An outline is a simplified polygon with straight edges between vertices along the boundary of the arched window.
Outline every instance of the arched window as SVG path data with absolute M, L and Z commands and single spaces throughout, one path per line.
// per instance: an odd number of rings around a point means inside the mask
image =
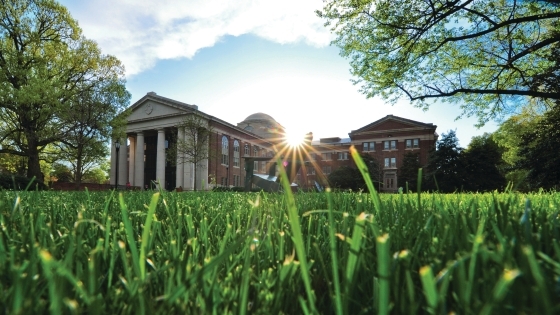
M 235 167 L 239 167 L 240 161 L 240 146 L 238 140 L 234 140 L 234 157 L 233 166 Z
M 222 164 L 225 165 L 229 165 L 229 142 L 227 137 L 223 135 L 222 140 Z
M 245 147 L 244 152 L 245 156 L 250 156 L 250 152 L 249 145 L 247 144 L 245 144 Z

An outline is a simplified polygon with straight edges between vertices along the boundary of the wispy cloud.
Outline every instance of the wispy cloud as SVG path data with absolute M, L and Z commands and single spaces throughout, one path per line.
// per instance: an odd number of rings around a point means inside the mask
M 321 8 L 322 0 L 284 0 L 280 1 L 268 0 L 190 0 L 186 1 L 168 0 L 151 1 L 147 0 L 94 0 L 86 2 L 86 6 L 71 12 L 77 18 L 86 36 L 97 41 L 105 53 L 117 56 L 125 65 L 129 76 L 139 73 L 154 66 L 155 62 L 162 59 L 191 58 L 202 48 L 211 47 L 223 37 L 229 35 L 236 36 L 251 34 L 282 44 L 300 42 L 319 47 L 328 45 L 332 38 L 327 29 L 323 27 L 323 21 L 316 17 L 314 11 Z

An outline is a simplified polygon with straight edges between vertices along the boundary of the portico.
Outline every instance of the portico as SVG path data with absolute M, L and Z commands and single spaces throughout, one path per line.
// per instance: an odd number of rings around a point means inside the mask
M 111 148 L 111 185 L 115 185 L 117 159 L 119 164 L 118 171 L 118 186 L 124 187 L 129 183 L 137 189 L 160 188 L 170 190 L 180 187 L 189 190 L 194 189 L 194 164 L 178 162 L 185 160 L 178 156 L 175 160 L 168 157 L 170 150 L 178 141 L 184 137 L 184 130 L 180 127 L 185 115 L 191 114 L 198 109 L 196 105 L 190 105 L 159 96 L 152 91 L 129 108 L 127 112 L 126 139 L 114 139 Z M 199 163 L 197 178 L 208 179 L 208 167 L 207 163 Z M 197 183 L 197 189 L 207 189 L 207 180 Z M 115 141 L 120 141 L 121 146 L 117 156 L 117 151 L 114 145 Z

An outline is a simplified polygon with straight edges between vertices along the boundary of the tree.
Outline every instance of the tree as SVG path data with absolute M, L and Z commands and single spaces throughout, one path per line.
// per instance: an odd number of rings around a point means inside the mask
M 211 148 L 210 141 L 213 130 L 207 117 L 203 116 L 201 112 L 196 111 L 191 114 L 186 115 L 182 122 L 177 127 L 180 129 L 184 130 L 184 138 L 178 138 L 175 147 L 171 149 L 168 155 L 169 159 L 173 162 L 186 164 L 191 162 L 194 166 L 194 189 L 196 191 L 198 170 L 205 166 L 201 165 L 202 161 L 213 158 L 215 156 L 215 152 Z
M 124 111 L 130 100 L 130 94 L 125 88 L 123 79 L 115 81 L 105 80 L 92 89 L 85 89 L 80 95 L 76 95 L 70 104 L 72 108 L 69 112 L 68 118 L 75 122 L 72 129 L 66 132 L 67 136 L 60 141 L 59 145 L 61 158 L 67 161 L 72 165 L 75 183 L 79 186 L 82 180 L 82 176 L 104 159 L 108 155 L 107 140 L 112 138 L 113 133 L 118 134 L 118 130 L 123 127 L 125 115 L 117 115 Z
M 331 187 L 341 189 L 350 189 L 356 191 L 361 189 L 365 189 L 365 182 L 358 169 L 346 166 L 344 166 L 335 170 L 328 175 L 328 181 Z
M 463 162 L 461 158 L 461 153 L 463 149 L 459 146 L 455 131 L 449 130 L 447 134 L 442 134 L 440 139 L 436 142 L 436 149 L 430 152 L 429 163 L 428 163 L 426 180 L 428 189 L 436 189 L 442 192 L 453 192 L 457 190 L 462 190 L 464 185 L 465 175 Z
M 467 149 L 462 152 L 463 165 L 465 166 L 466 180 L 464 184 L 464 189 L 470 191 L 476 191 L 481 192 L 499 189 L 503 189 L 506 183 L 505 178 L 500 170 L 504 163 L 502 157 L 503 151 L 493 139 L 492 135 L 485 133 L 483 136 L 473 137 Z
M 517 162 L 517 168 L 528 170 L 527 179 L 532 189 L 543 188 L 547 189 L 560 187 L 560 107 L 558 105 L 551 110 L 545 113 L 541 121 L 532 128 L 534 129 L 526 130 L 521 136 L 519 155 L 519 159 Z
M 40 155 L 47 145 L 61 141 L 79 124 L 72 119 L 75 112 L 82 109 L 75 101 L 77 96 L 85 92 L 93 91 L 106 82 L 123 82 L 124 69 L 120 62 L 112 56 L 102 55 L 96 43 L 83 37 L 77 23 L 63 6 L 52 0 L 14 0 L 2 2 L 0 6 L 0 121 L 4 122 L 0 130 L 0 143 L 8 143 L 0 149 L 0 153 L 27 157 L 27 177 L 36 177 L 41 181 L 43 177 L 40 166 Z
M 361 84 L 361 92 L 368 97 L 380 96 L 392 102 L 405 97 L 419 107 L 428 108 L 430 100 L 438 99 L 452 104 L 461 103 L 462 114 L 477 116 L 480 124 L 513 111 L 521 104 L 518 100 L 528 97 L 543 101 L 560 100 L 560 93 L 558 89 L 560 26 L 560 5 L 558 1 L 492 0 L 459 0 L 455 1 L 421 0 L 328 0 L 321 11 L 317 12 L 336 35 L 333 43 L 341 48 L 341 55 L 349 59 L 355 84 Z
M 355 191 L 360 190 L 368 190 L 363 177 L 358 169 L 353 167 L 344 166 L 335 170 L 328 175 L 328 181 L 331 187 L 342 189 L 351 189 Z M 377 160 L 368 154 L 362 153 L 361 157 L 367 166 L 369 175 L 374 185 L 379 187 L 379 185 L 382 181 L 382 171 L 380 165 Z
M 528 170 L 516 166 L 521 158 L 519 152 L 522 147 L 521 139 L 523 134 L 537 128 L 539 123 L 547 109 L 546 107 L 542 107 L 532 103 L 527 106 L 518 114 L 512 116 L 503 122 L 498 129 L 493 133 L 492 138 L 499 146 L 502 152 L 502 158 L 504 162 L 502 172 L 505 173 L 505 177 L 508 183 L 512 183 L 514 189 L 522 190 L 526 191 L 531 189 L 531 186 L 527 179 Z
M 51 177 L 52 176 L 56 178 L 58 182 L 72 182 L 74 176 L 73 175 L 70 169 L 67 165 L 60 163 L 54 163 L 52 167 Z
M 399 187 L 408 187 L 409 191 L 417 188 L 418 170 L 422 167 L 419 161 L 419 153 L 411 152 L 407 152 L 404 156 L 402 164 L 399 170 L 398 183 Z
M 106 182 L 107 177 L 107 173 L 99 167 L 93 167 L 95 168 L 91 168 L 86 172 L 84 173 L 82 178 L 83 182 L 87 182 L 91 183 L 102 184 Z

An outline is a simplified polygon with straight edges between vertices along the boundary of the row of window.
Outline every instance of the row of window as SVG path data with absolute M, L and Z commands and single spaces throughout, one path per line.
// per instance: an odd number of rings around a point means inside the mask
M 222 136 L 222 152 L 221 164 L 225 165 L 229 165 L 229 141 L 226 136 Z M 234 140 L 233 147 L 233 167 L 240 167 L 240 146 L 238 140 Z M 249 145 L 246 144 L 244 150 L 245 156 L 250 156 L 250 150 Z M 259 150 L 258 146 L 253 146 L 253 156 L 259 156 Z M 261 156 L 266 156 L 267 154 L 266 150 L 262 149 Z M 255 169 L 258 170 L 257 162 L 255 162 Z M 263 171 L 265 170 L 264 161 L 262 167 Z M 272 152 L 268 152 L 268 156 L 272 156 Z
M 397 140 L 386 140 L 388 141 L 383 141 L 383 150 L 396 150 L 397 148 Z M 419 148 L 419 138 L 415 138 L 417 139 L 406 139 L 405 142 L 405 146 L 407 149 L 414 148 Z M 373 142 L 363 142 L 363 150 L 364 152 L 375 151 L 375 142 L 371 141 Z
M 348 160 L 349 158 L 349 152 L 335 152 L 336 155 L 337 153 L 338 160 Z M 325 153 L 321 153 L 321 160 L 332 160 L 332 152 L 327 152 Z M 310 156 L 312 160 L 316 160 L 317 159 L 317 155 L 315 153 L 311 153 Z
M 384 161 L 384 168 L 396 168 L 396 158 L 385 158 Z M 329 165 L 324 165 L 323 164 L 322 169 L 323 174 L 327 175 L 331 173 L 331 166 Z M 315 168 L 311 166 L 306 166 L 307 175 L 316 175 Z

